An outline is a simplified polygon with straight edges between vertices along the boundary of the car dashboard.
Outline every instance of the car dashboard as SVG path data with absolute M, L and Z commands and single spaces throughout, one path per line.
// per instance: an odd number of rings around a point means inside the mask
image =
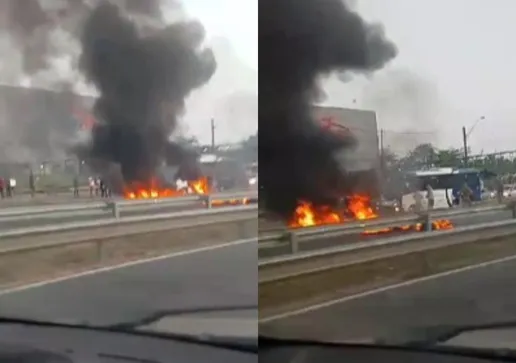
M 257 353 L 235 350 L 213 346 L 207 344 L 195 343 L 138 334 L 87 329 L 39 326 L 5 323 L 0 326 L 0 362 L 49 363 L 133 363 L 137 362 L 154 363 L 172 362 L 177 363 L 205 362 L 222 363 L 241 362 L 245 363 L 258 361 Z
M 260 363 L 354 363 L 379 363 L 392 362 L 415 363 L 476 363 L 499 362 L 516 362 L 516 357 L 512 357 L 494 354 L 490 352 L 477 352 L 454 349 L 441 348 L 437 349 L 394 346 L 387 346 L 360 344 L 303 344 L 270 342 L 265 339 L 260 339 L 259 346 L 259 359 Z

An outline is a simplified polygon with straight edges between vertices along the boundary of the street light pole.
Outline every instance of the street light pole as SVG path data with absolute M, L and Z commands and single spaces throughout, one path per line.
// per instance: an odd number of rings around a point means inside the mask
M 462 127 L 463 144 L 464 150 L 464 164 L 466 168 L 468 165 L 468 141 L 467 143 L 468 138 L 471 134 L 474 129 L 478 124 L 481 121 L 485 119 L 485 116 L 481 116 L 481 117 L 477 119 L 470 129 L 471 130 L 467 131 L 465 126 Z

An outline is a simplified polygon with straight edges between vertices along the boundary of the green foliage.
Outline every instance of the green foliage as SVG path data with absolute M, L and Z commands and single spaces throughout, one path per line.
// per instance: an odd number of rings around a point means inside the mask
M 452 167 L 459 168 L 465 166 L 463 150 L 457 149 L 439 149 L 428 143 L 419 145 L 404 156 L 397 155 L 387 149 L 383 150 L 383 173 L 384 181 L 383 185 L 385 194 L 395 196 L 399 189 L 399 185 L 403 185 L 404 171 L 421 169 L 427 167 Z M 516 153 L 512 154 L 508 152 L 502 153 L 472 156 L 468 158 L 467 166 L 481 170 L 492 172 L 498 175 L 504 184 L 516 184 Z M 495 187 L 495 180 L 489 177 L 485 182 L 486 187 L 492 189 Z
M 439 149 L 428 143 L 417 146 L 405 156 L 400 156 L 396 155 L 386 148 L 383 153 L 384 166 L 386 170 L 400 169 L 404 170 L 417 169 L 425 167 L 465 167 L 463 150 L 457 149 Z M 468 167 L 491 171 L 499 175 L 516 174 L 516 158 L 513 156 L 490 154 L 480 156 L 468 157 Z

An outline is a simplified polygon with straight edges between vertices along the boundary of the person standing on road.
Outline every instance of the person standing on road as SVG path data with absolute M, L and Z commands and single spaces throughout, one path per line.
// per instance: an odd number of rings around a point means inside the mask
M 16 181 L 16 180 L 13 176 L 11 179 L 10 177 L 10 182 L 11 196 L 14 196 L 15 191 L 17 182 Z
M 96 177 L 95 182 L 95 195 L 97 196 L 99 195 L 99 191 L 101 187 L 101 179 L 100 177 Z
M 497 200 L 500 205 L 503 201 L 503 197 L 504 187 L 503 183 L 500 178 L 497 178 L 496 181 L 496 190 Z
M 417 189 L 413 191 L 414 205 L 414 212 L 417 213 L 421 213 L 423 208 L 422 202 L 423 198 L 421 191 Z
M 90 197 L 93 197 L 93 195 L 95 187 L 95 180 L 94 178 L 90 176 L 88 179 L 89 189 L 90 193 Z
M 5 179 L 1 177 L 0 178 L 0 195 L 3 200 L 5 197 L 5 192 L 6 186 Z
M 426 197 L 428 202 L 428 210 L 432 210 L 433 209 L 435 204 L 434 193 L 433 189 L 430 184 L 427 184 L 426 189 L 427 193 Z
M 34 175 L 31 169 L 29 177 L 29 184 L 31 196 L 33 199 L 35 195 L 35 184 Z
M 73 183 L 74 197 L 77 198 L 79 197 L 79 182 L 78 177 L 76 174 L 74 177 Z
M 13 198 L 15 182 L 13 177 L 9 177 L 8 179 L 7 177 L 7 197 L 11 198 L 12 196 Z
M 465 181 L 461 189 L 461 199 L 462 203 L 460 203 L 464 206 L 471 206 L 472 202 L 472 195 L 473 193 L 466 182 Z
M 104 198 L 106 197 L 106 186 L 104 180 L 99 178 L 99 186 L 101 194 L 101 197 Z

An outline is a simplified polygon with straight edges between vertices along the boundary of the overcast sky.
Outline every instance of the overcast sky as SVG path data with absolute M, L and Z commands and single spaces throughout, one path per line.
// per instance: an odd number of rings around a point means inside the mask
M 216 125 L 216 143 L 239 141 L 257 132 L 257 53 L 258 49 L 257 42 L 257 0 L 182 0 L 183 4 L 190 15 L 200 20 L 207 30 L 207 44 L 213 47 L 218 63 L 217 71 L 207 86 L 193 93 L 187 103 L 187 112 L 183 119 L 183 130 L 188 133 L 197 136 L 202 143 L 211 143 L 210 119 L 214 117 Z
M 484 152 L 516 149 L 516 74 L 513 70 L 516 65 L 516 43 L 513 38 L 516 33 L 516 0 L 494 0 L 489 2 L 481 0 L 361 0 L 356 3 L 364 17 L 382 22 L 388 35 L 399 47 L 399 55 L 386 72 L 381 72 L 369 80 L 357 79 L 343 86 L 340 82 L 330 82 L 327 88 L 329 103 L 378 109 L 378 118 L 382 128 L 386 129 L 386 141 L 399 148 L 403 140 L 410 144 L 415 140 L 434 141 L 440 146 L 460 146 L 462 141 L 461 130 L 462 125 L 470 128 L 478 118 L 485 115 L 485 120 L 479 122 L 469 137 L 469 143 L 474 152 Z
M 188 12 L 192 14 L 202 22 L 207 30 L 209 36 L 220 36 L 228 38 L 232 45 L 237 55 L 250 67 L 257 69 L 257 53 L 258 49 L 257 42 L 257 23 L 258 19 L 257 12 L 257 0 L 184 0 L 184 4 Z

